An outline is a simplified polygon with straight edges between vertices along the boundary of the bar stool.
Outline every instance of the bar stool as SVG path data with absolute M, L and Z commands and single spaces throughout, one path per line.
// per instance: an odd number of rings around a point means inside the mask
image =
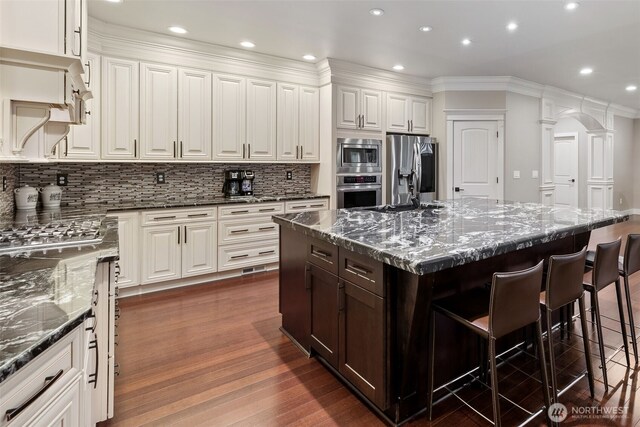
M 580 252 L 568 255 L 554 255 L 549 258 L 545 291 L 540 293 L 540 304 L 546 315 L 547 335 L 549 350 L 549 357 L 551 372 L 551 384 L 554 403 L 558 403 L 558 390 L 552 330 L 552 313 L 578 300 L 579 304 L 583 343 L 586 361 L 587 375 L 591 397 L 594 398 L 594 384 L 590 350 L 588 338 L 584 290 L 583 286 L 584 268 L 587 250 L 585 246 Z
M 625 321 L 623 312 L 621 291 L 618 260 L 621 244 L 621 240 L 619 237 L 615 242 L 603 243 L 597 245 L 593 262 L 592 279 L 592 283 L 583 283 L 584 289 L 590 293 L 593 309 L 595 313 L 595 320 L 598 339 L 598 344 L 603 374 L 603 379 L 605 387 L 605 393 L 608 392 L 608 386 L 606 362 L 604 351 L 604 346 L 601 315 L 598 298 L 598 293 L 605 288 L 615 282 L 615 284 L 622 337 L 626 358 L 627 366 L 630 366 L 629 352 L 627 338 Z
M 500 273 L 494 273 L 490 290 L 476 288 L 467 292 L 442 299 L 433 304 L 430 319 L 430 338 L 428 388 L 428 417 L 432 418 L 434 383 L 435 313 L 436 311 L 468 328 L 488 341 L 488 358 L 490 369 L 494 425 L 500 426 L 501 422 L 498 386 L 496 340 L 514 331 L 535 323 L 537 336 L 539 357 L 543 388 L 543 396 L 546 408 L 549 408 L 550 402 L 548 382 L 542 335 L 539 301 L 540 286 L 542 282 L 543 264 L 542 261 L 534 267 L 520 271 Z
M 631 302 L 629 284 L 629 277 L 640 270 L 640 234 L 628 234 L 624 257 L 621 263 L 619 263 L 619 273 L 623 278 L 627 306 L 627 310 L 629 318 L 630 332 L 635 360 L 635 364 L 638 365 L 638 357 L 637 338 L 635 332 L 635 327 L 633 315 L 633 308 Z

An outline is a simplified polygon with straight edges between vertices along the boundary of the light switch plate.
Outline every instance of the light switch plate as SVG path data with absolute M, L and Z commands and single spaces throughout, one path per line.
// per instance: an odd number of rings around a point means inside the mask
M 513 173 L 513 178 L 515 179 L 519 179 L 520 177 L 520 171 L 518 170 L 514 170 Z
M 539 171 L 537 170 L 532 170 L 532 177 L 533 179 L 537 179 L 539 176 Z

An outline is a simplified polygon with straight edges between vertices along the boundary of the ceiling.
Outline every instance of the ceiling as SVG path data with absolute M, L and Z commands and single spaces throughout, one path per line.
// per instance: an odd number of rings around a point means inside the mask
M 103 0 L 89 0 L 89 15 L 106 22 L 166 34 L 168 26 L 179 25 L 187 29 L 189 33 L 180 37 L 243 49 L 239 44 L 243 39 L 256 43 L 254 51 L 297 60 L 310 53 L 321 59 L 330 57 L 388 70 L 398 63 L 404 66 L 403 73 L 430 78 L 444 76 L 513 76 L 583 94 L 605 101 L 640 109 L 640 0 L 582 0 L 575 11 L 566 11 L 562 0 L 444 1 L 346 1 L 308 0 L 286 1 L 130 0 L 114 3 Z M 385 14 L 378 17 L 369 14 L 370 8 L 382 8 Z M 514 20 L 519 26 L 515 32 L 507 31 L 506 24 Z M 584 67 L 594 68 L 591 75 L 583 76 L 578 72 Z M 434 29 L 426 34 L 417 30 L 424 24 Z M 626 92 L 625 87 L 631 84 L 638 86 L 636 92 Z M 464 47 L 460 41 L 467 36 L 473 42 Z

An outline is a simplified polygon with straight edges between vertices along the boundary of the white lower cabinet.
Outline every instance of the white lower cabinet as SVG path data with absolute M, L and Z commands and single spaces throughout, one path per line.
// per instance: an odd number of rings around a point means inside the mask
M 140 281 L 139 260 L 139 214 L 136 210 L 132 212 L 117 212 L 108 215 L 112 217 L 118 218 L 118 231 L 120 260 L 118 262 L 119 268 L 118 287 L 123 288 L 139 285 Z
M 217 236 L 216 209 L 200 209 L 164 210 L 145 213 L 143 218 L 141 235 L 142 243 L 142 284 L 149 284 L 217 272 L 216 250 L 217 244 Z M 168 224 L 154 225 L 163 222 Z
M 33 419 L 26 421 L 25 426 L 72 427 L 79 427 L 84 426 L 81 419 L 80 400 L 80 381 L 81 377 L 76 377 L 72 384 L 67 387 L 61 394 Z

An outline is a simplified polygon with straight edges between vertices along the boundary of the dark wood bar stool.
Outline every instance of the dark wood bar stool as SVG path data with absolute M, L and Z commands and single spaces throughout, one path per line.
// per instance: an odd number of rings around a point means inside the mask
M 624 257 L 621 263 L 619 263 L 619 273 L 623 278 L 626 298 L 627 308 L 629 319 L 630 332 L 635 360 L 635 364 L 638 365 L 638 358 L 637 337 L 635 331 L 635 327 L 633 313 L 633 309 L 631 301 L 629 283 L 629 277 L 639 271 L 640 271 L 640 234 L 628 234 L 627 239 Z
M 547 272 L 545 291 L 540 293 L 540 303 L 546 314 L 547 335 L 549 350 L 549 357 L 551 372 L 551 382 L 553 401 L 558 403 L 558 388 L 556 371 L 554 350 L 552 314 L 577 300 L 579 304 L 582 334 L 587 371 L 587 375 L 591 397 L 594 398 L 594 384 L 586 316 L 585 300 L 583 284 L 585 262 L 587 251 L 585 246 L 582 251 L 568 255 L 555 255 L 550 257 Z
M 592 279 L 591 283 L 584 283 L 584 289 L 590 293 L 595 320 L 599 350 L 602 367 L 605 392 L 608 392 L 608 384 L 606 363 L 602 327 L 602 320 L 598 298 L 598 293 L 608 286 L 615 283 L 618 309 L 619 313 L 621 330 L 626 358 L 627 366 L 630 366 L 630 362 L 625 320 L 623 310 L 618 259 L 621 245 L 621 240 L 619 237 L 616 241 L 597 245 L 593 262 Z
M 534 267 L 522 271 L 494 273 L 490 290 L 482 288 L 475 288 L 462 294 L 449 297 L 434 302 L 430 318 L 430 339 L 428 387 L 428 417 L 432 418 L 434 383 L 435 315 L 436 311 L 461 324 L 488 341 L 488 360 L 490 367 L 494 425 L 499 426 L 501 423 L 497 368 L 496 340 L 510 333 L 535 323 L 539 358 L 543 389 L 543 397 L 546 408 L 550 405 L 549 388 L 543 344 L 539 300 L 543 269 L 542 261 Z

